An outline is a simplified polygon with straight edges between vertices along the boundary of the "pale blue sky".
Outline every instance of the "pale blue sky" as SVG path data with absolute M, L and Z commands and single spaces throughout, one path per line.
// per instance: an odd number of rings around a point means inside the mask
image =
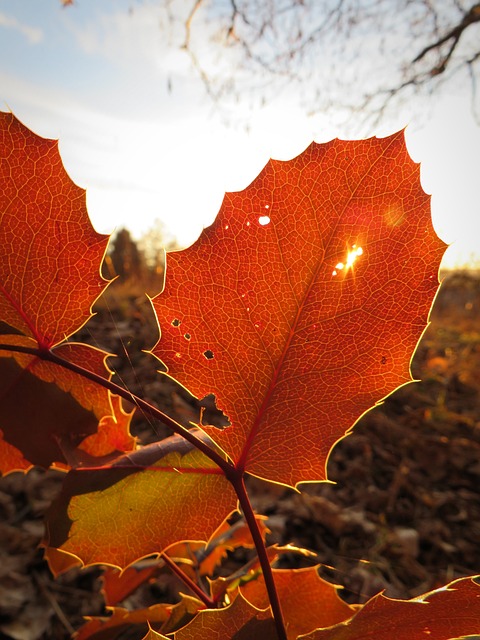
M 225 111 L 215 111 L 181 46 L 183 41 L 182 20 L 190 4 L 181 0 L 172 3 L 180 20 L 168 29 L 167 15 L 154 0 L 77 0 L 73 7 L 61 8 L 59 0 L 0 0 L 0 109 L 11 109 L 25 124 L 42 136 L 58 138 L 64 162 L 72 178 L 87 190 L 90 216 L 101 232 L 127 225 L 138 237 L 160 218 L 184 245 L 193 242 L 203 228 L 214 220 L 225 191 L 243 189 L 258 173 L 270 156 L 287 160 L 302 151 L 314 137 L 320 142 L 335 137 L 350 137 L 348 131 L 337 129 L 319 116 L 308 118 L 293 98 L 288 103 L 278 99 L 255 113 L 249 112 L 246 102 L 228 106 L 231 123 L 240 120 L 250 128 L 224 125 Z M 450 262 L 467 259 L 472 252 L 480 253 L 480 207 L 477 188 L 480 165 L 480 128 L 473 123 L 469 109 L 469 87 L 458 86 L 454 95 L 443 96 L 426 122 L 402 120 L 402 115 L 369 133 L 383 136 L 408 124 L 407 139 L 412 157 L 422 163 L 422 177 L 425 190 L 433 194 L 433 217 L 437 231 L 446 242 L 457 241 L 449 251 Z

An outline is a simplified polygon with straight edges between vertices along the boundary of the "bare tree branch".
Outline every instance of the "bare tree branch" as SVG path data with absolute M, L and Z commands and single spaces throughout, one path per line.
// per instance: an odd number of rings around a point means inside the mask
M 160 7 L 177 7 L 171 18 L 184 28 L 184 40 L 178 44 L 190 58 L 192 69 L 203 84 L 207 95 L 220 108 L 237 100 L 249 99 L 251 105 L 261 105 L 281 94 L 294 99 L 312 113 L 359 113 L 375 117 L 376 122 L 388 113 L 393 115 L 400 105 L 410 107 L 410 98 L 428 98 L 456 77 L 456 82 L 465 80 L 472 99 L 472 107 L 480 120 L 480 106 L 477 95 L 480 49 L 480 38 L 475 38 L 475 25 L 480 25 L 480 0 L 187 0 L 155 0 Z
M 469 11 L 465 14 L 460 22 L 442 37 L 426 47 L 413 59 L 413 63 L 420 61 L 431 51 L 440 49 L 442 45 L 449 41 L 452 41 L 445 55 L 443 55 L 439 65 L 431 69 L 431 75 L 437 75 L 444 72 L 457 45 L 465 30 L 471 25 L 480 21 L 480 2 L 471 7 Z
M 479 51 L 467 61 L 468 70 L 471 84 L 471 111 L 477 124 L 480 126 L 480 115 L 475 108 L 477 96 L 477 88 L 476 75 L 473 68 L 474 64 L 480 59 L 480 51 Z
M 410 89 L 413 96 L 421 91 L 434 92 L 440 85 L 439 75 L 449 80 L 463 69 L 470 77 L 478 71 L 472 64 L 480 45 L 460 46 L 466 31 L 474 24 L 480 22 L 480 2 L 468 7 L 463 0 L 452 0 L 441 4 L 436 0 L 423 0 L 413 3 L 408 0 L 390 0 L 389 4 L 376 0 L 225 0 L 228 11 L 221 14 L 222 0 L 197 0 L 186 24 L 189 34 L 193 16 L 202 5 L 202 14 L 211 24 L 224 22 L 216 31 L 225 34 L 221 41 L 230 53 L 237 52 L 237 63 L 241 65 L 228 77 L 205 65 L 204 57 L 193 52 L 190 37 L 186 41 L 187 49 L 198 73 L 210 95 L 218 96 L 250 84 L 252 91 L 260 77 L 266 92 L 266 86 L 289 87 L 291 91 L 310 91 L 310 100 L 319 100 L 318 109 L 324 110 L 327 100 L 333 106 L 346 106 L 334 96 L 342 94 L 340 89 L 344 84 L 343 95 L 355 97 L 356 111 L 373 109 L 379 117 L 384 116 L 388 108 Z M 363 91 L 351 91 L 347 78 L 351 68 L 363 65 L 362 73 L 372 61 L 384 74 L 384 79 L 374 72 L 366 75 Z M 407 54 L 420 38 L 428 42 L 413 59 Z M 392 73 L 385 73 L 382 68 L 383 54 L 397 66 Z M 399 48 L 400 57 L 392 57 L 393 48 L 403 38 L 406 46 Z M 370 42 L 376 39 L 379 50 L 372 54 Z M 427 64 L 429 55 L 437 52 L 437 59 Z M 212 87 L 223 85 L 224 89 L 212 91 Z M 472 82 L 473 99 L 477 95 Z M 353 84 L 358 80 L 352 72 Z M 369 53 L 362 57 L 364 49 Z M 238 77 L 244 78 L 238 85 Z
M 189 49 L 191 33 L 191 28 L 192 22 L 196 14 L 200 8 L 204 0 L 195 0 L 194 4 L 186 20 L 185 25 L 185 40 L 183 48 L 187 50 Z

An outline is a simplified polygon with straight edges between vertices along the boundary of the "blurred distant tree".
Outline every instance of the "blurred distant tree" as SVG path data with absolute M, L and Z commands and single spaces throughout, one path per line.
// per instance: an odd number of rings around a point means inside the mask
M 180 248 L 176 240 L 169 232 L 165 225 L 161 220 L 157 219 L 152 226 L 139 240 L 138 245 L 144 257 L 147 268 L 151 273 L 155 273 L 159 275 L 163 275 L 165 262 L 165 251 L 172 251 Z
M 129 278 L 141 278 L 144 274 L 145 265 L 143 257 L 131 235 L 127 229 L 121 229 L 115 234 L 109 254 L 109 264 L 113 270 L 112 276 L 119 276 L 125 280 Z
M 156 220 L 151 228 L 137 241 L 133 239 L 129 231 L 123 228 L 116 232 L 110 245 L 104 264 L 104 277 L 110 279 L 119 276 L 118 286 L 127 281 L 131 284 L 141 282 L 144 290 L 151 295 L 155 295 L 162 289 L 165 269 L 165 251 L 171 251 L 179 248 L 177 242 L 166 229 L 162 221 Z

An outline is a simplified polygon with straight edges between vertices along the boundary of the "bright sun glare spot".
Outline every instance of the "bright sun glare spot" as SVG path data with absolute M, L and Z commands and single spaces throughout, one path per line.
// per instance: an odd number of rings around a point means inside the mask
M 355 243 L 349 251 L 348 249 L 346 262 L 338 262 L 332 272 L 332 276 L 337 276 L 338 272 L 344 270 L 344 273 L 347 273 L 353 266 L 355 262 L 359 256 L 363 255 L 364 252 L 362 247 L 358 247 Z
M 266 216 L 260 216 L 258 219 L 259 224 L 263 226 L 265 226 L 269 224 L 270 222 L 270 217 L 265 215 Z
M 347 257 L 347 261 L 345 267 L 347 270 L 352 267 L 355 262 L 357 258 L 363 254 L 363 250 L 361 246 L 357 248 L 354 244 L 351 250 L 349 250 Z

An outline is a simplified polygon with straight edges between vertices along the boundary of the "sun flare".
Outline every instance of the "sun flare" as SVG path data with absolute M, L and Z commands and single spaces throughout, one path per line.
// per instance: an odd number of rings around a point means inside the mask
M 345 262 L 338 262 L 332 272 L 332 276 L 337 276 L 339 272 L 343 272 L 345 276 L 349 270 L 353 269 L 353 266 L 358 258 L 363 255 L 364 251 L 362 247 L 354 244 L 350 250 L 350 247 L 347 251 L 347 256 Z

